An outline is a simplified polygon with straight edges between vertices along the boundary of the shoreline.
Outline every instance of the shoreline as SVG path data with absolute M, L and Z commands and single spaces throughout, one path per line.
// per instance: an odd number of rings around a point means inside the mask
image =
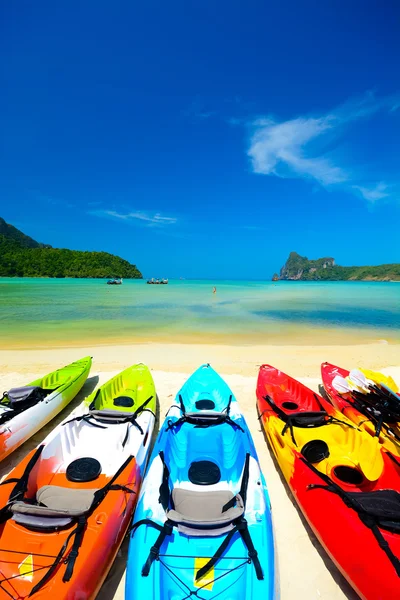
M 64 337 L 53 337 L 43 329 L 37 336 L 27 328 L 23 336 L 19 331 L 5 335 L 0 332 L 0 353 L 5 347 L 9 351 L 31 352 L 33 348 L 39 351 L 88 348 L 153 346 L 168 345 L 212 347 L 216 346 L 249 348 L 254 347 L 274 347 L 278 348 L 289 347 L 309 348 L 314 347 L 342 347 L 379 345 L 400 346 L 400 332 L 386 329 L 334 327 L 321 327 L 310 325 L 295 325 L 269 332 L 259 331 L 238 332 L 226 333 L 186 331 L 181 329 L 175 332 L 169 331 L 162 332 L 149 330 L 138 333 L 134 332 L 124 335 L 119 334 L 98 336 L 88 335 L 88 331 L 83 327 L 80 333 L 76 323 L 64 332 Z M 101 326 L 100 322 L 91 326 L 92 331 Z
M 378 370 L 400 366 L 400 344 L 392 344 L 381 342 L 347 345 L 274 345 L 270 344 L 242 345 L 138 342 L 129 344 L 85 345 L 74 347 L 23 349 L 0 349 L 1 376 L 10 373 L 21 374 L 35 372 L 46 373 L 87 355 L 93 356 L 93 370 L 106 372 L 120 370 L 134 363 L 142 362 L 148 365 L 151 370 L 170 371 L 189 374 L 202 363 L 211 363 L 218 372 L 248 376 L 256 375 L 259 366 L 264 363 L 269 363 L 296 377 L 320 377 L 320 363 L 326 361 L 348 368 L 363 367 Z

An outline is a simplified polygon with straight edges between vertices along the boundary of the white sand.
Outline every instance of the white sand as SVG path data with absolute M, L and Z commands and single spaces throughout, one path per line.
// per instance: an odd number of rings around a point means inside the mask
M 170 345 L 149 345 L 140 346 L 104 347 L 86 349 L 46 350 L 0 352 L 0 361 L 4 374 L 0 379 L 1 389 L 24 384 L 55 367 L 89 353 L 96 357 L 90 376 L 81 393 L 62 414 L 4 461 L 0 464 L 0 476 L 4 475 L 28 452 L 39 443 L 54 426 L 69 414 L 73 409 L 98 383 L 102 383 L 125 366 L 141 360 L 154 367 L 162 365 L 164 370 L 152 370 L 160 403 L 160 419 L 162 420 L 177 391 L 190 373 L 202 362 L 211 362 L 231 387 L 240 403 L 254 439 L 271 498 L 277 551 L 279 563 L 281 596 L 282 600 L 327 600 L 354 599 L 358 598 L 325 553 L 300 514 L 271 456 L 258 422 L 255 405 L 255 378 L 259 363 L 269 362 L 289 372 L 317 391 L 319 383 L 319 364 L 323 359 L 352 367 L 362 364 L 367 367 L 373 367 L 393 376 L 400 384 L 400 368 L 392 365 L 400 365 L 400 346 L 381 345 L 338 347 L 230 347 Z M 97 600 L 122 600 L 124 596 L 124 573 L 127 551 L 126 540 Z

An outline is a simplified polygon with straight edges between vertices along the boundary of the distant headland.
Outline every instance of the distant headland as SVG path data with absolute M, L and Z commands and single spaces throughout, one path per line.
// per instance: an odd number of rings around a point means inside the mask
M 101 278 L 115 276 L 126 278 L 142 278 L 142 274 L 136 266 L 121 258 L 110 253 L 102 252 L 81 251 L 55 248 L 38 242 L 26 235 L 15 227 L 7 223 L 0 216 L 0 277 L 49 277 L 62 278 L 66 277 L 81 278 Z
M 281 268 L 279 277 L 275 272 L 272 281 L 283 280 L 297 280 L 308 281 L 313 280 L 336 281 L 346 280 L 367 281 L 400 281 L 400 264 L 386 264 L 375 266 L 358 266 L 344 267 L 335 264 L 335 259 L 331 257 L 326 257 L 313 260 L 301 256 L 295 252 L 291 252 L 284 266 Z

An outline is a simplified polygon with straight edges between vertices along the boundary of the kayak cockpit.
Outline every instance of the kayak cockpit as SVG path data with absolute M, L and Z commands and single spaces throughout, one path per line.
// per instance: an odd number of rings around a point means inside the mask
M 46 399 L 46 397 L 53 393 L 56 389 L 45 389 L 40 386 L 27 386 L 12 388 L 5 392 L 0 402 L 0 424 L 7 422 L 15 416 L 36 405 Z

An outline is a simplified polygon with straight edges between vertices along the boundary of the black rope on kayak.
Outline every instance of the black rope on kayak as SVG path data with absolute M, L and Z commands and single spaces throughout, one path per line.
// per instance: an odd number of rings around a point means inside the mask
M 232 399 L 233 398 L 232 393 L 229 397 L 228 403 L 225 409 L 224 409 L 227 415 L 229 416 L 230 412 L 230 410 Z
M 255 569 L 257 580 L 263 580 L 264 578 L 263 571 L 259 560 L 258 555 L 251 538 L 248 528 L 247 520 L 243 517 L 238 520 L 233 522 L 234 526 L 232 530 L 227 535 L 224 540 L 211 559 L 201 568 L 198 571 L 195 578 L 196 580 L 200 579 L 212 568 L 213 568 L 228 547 L 235 533 L 239 533 L 248 552 L 248 562 L 253 564 Z
M 218 412 L 205 414 L 200 412 L 198 413 L 187 413 L 181 395 L 179 394 L 180 409 L 182 413 L 181 417 L 175 421 L 169 420 L 168 419 L 166 431 L 171 430 L 185 423 L 193 424 L 197 428 L 205 428 L 226 423 L 239 430 L 244 433 L 244 429 L 235 421 L 230 418 L 230 409 L 233 396 L 231 393 L 226 407 L 219 413 Z
M 264 396 L 264 400 L 269 404 L 271 408 L 285 424 L 280 435 L 284 436 L 287 430 L 289 429 L 293 444 L 297 447 L 297 443 L 294 434 L 294 427 L 306 428 L 317 427 L 333 424 L 341 424 L 354 429 L 359 429 L 351 424 L 328 414 L 319 401 L 317 396 L 315 393 L 314 395 L 321 409 L 320 411 L 305 411 L 288 414 L 279 407 L 272 399 L 269 395 Z M 265 411 L 263 411 L 259 418 L 263 415 Z
M 76 421 L 77 422 L 83 421 L 94 427 L 96 427 L 102 429 L 107 429 L 107 427 L 103 425 L 101 425 L 92 421 L 93 417 L 88 413 L 86 413 L 86 414 L 75 417 L 67 421 L 62 424 L 64 426 L 68 424 Z
M 121 418 L 117 424 L 130 423 L 136 427 L 143 436 L 144 432 L 140 424 L 136 420 L 139 415 L 143 412 L 147 410 L 154 415 L 153 411 L 146 408 L 147 404 L 152 400 L 153 396 L 150 396 L 144 403 L 137 408 L 135 412 L 130 415 L 125 416 L 124 418 L 124 414 L 121 410 Z M 114 424 L 111 422 L 105 420 L 107 419 L 101 420 L 101 415 L 94 415 L 89 413 L 82 415 L 78 416 L 62 424 L 66 425 L 74 421 L 84 421 L 93 426 L 99 428 L 103 429 L 107 429 L 109 425 Z M 96 421 L 100 421 L 104 425 L 101 425 Z
M 185 600 L 191 596 L 194 595 L 201 599 L 201 597 L 197 595 L 202 589 L 211 583 L 213 583 L 251 562 L 250 556 L 246 558 L 242 557 L 228 557 L 220 556 L 218 560 L 240 560 L 244 562 L 228 570 L 219 576 L 205 583 L 196 590 L 191 590 L 189 586 L 179 578 L 173 570 L 162 560 L 164 557 L 169 558 L 180 558 L 184 559 L 190 558 L 195 559 L 200 557 L 197 556 L 164 554 L 157 553 L 157 547 L 153 546 L 152 548 L 153 552 L 151 553 L 154 558 L 150 561 L 158 560 L 162 566 L 172 574 L 190 593 L 181 600 Z M 155 522 L 150 519 L 142 519 L 131 526 L 130 531 L 135 532 L 137 528 L 143 525 L 151 526 L 161 532 L 163 531 L 164 527 Z M 142 576 L 148 576 L 144 574 L 142 569 Z M 158 545 L 161 547 L 162 543 Z M 196 577 L 198 580 L 200 577 Z
M 32 589 L 28 597 L 30 597 L 38 591 L 44 586 L 54 573 L 56 569 L 62 560 L 65 552 L 68 546 L 68 544 L 72 537 L 76 534 L 78 530 L 78 526 L 70 532 L 65 541 L 56 558 L 52 565 L 49 566 L 49 570 L 47 572 L 43 577 Z
M 172 404 L 169 408 L 165 416 L 167 417 L 172 409 L 175 408 L 177 408 L 181 410 L 181 407 L 180 406 L 176 404 Z
M 373 492 L 355 492 L 349 493 L 345 491 L 325 474 L 320 472 L 310 463 L 301 456 L 300 460 L 309 467 L 311 471 L 321 478 L 327 485 L 311 484 L 307 486 L 307 490 L 322 489 L 336 494 L 340 497 L 347 507 L 355 511 L 363 524 L 370 529 L 376 540 L 379 546 L 384 552 L 392 564 L 398 576 L 400 577 L 400 559 L 394 554 L 379 528 L 400 531 L 400 513 L 392 520 L 390 517 L 386 519 L 369 511 L 357 500 L 357 495 L 361 500 L 367 497 L 370 499 L 371 495 L 375 495 L 376 499 L 382 501 L 384 495 L 390 493 L 396 497 L 396 505 L 399 506 L 400 494 L 393 490 L 380 490 Z
M 158 501 L 162 506 L 165 512 L 167 511 L 169 504 L 170 493 L 168 479 L 169 481 L 170 472 L 164 458 L 164 452 L 160 450 L 159 457 L 162 462 L 163 466 L 163 470 L 162 481 L 159 488 L 159 497 Z
M 198 597 L 198 592 L 200 592 L 202 588 L 200 588 L 197 590 L 191 590 L 191 588 L 183 581 L 176 574 L 168 565 L 159 559 L 160 563 L 180 584 L 186 588 L 189 592 L 182 600 L 186 600 L 188 598 L 192 596 L 196 596 L 199 600 L 206 600 L 199 596 Z
M 247 522 L 245 518 L 242 516 L 231 522 L 233 527 L 228 533 L 214 555 L 196 574 L 196 580 L 204 576 L 218 561 L 222 557 L 235 533 L 239 533 L 248 552 L 248 560 L 253 563 L 256 573 L 257 579 L 262 580 L 264 577 L 260 561 L 249 532 Z M 173 530 L 178 524 L 167 517 L 167 519 L 162 527 L 154 522 L 150 522 L 159 530 L 159 535 L 154 544 L 151 548 L 147 559 L 142 569 L 142 576 L 148 576 L 151 566 L 155 560 L 159 560 L 160 552 L 161 547 L 166 537 L 172 535 Z M 169 505 L 170 492 L 168 482 L 170 473 L 164 457 L 164 453 L 160 451 L 159 455 L 163 465 L 163 470 L 162 481 L 159 489 L 160 493 L 159 497 L 159 501 L 166 513 Z M 249 478 L 250 458 L 250 453 L 246 453 L 245 463 L 243 469 L 240 491 L 239 493 L 243 503 L 243 508 L 245 511 Z M 222 512 L 226 512 L 230 508 L 234 506 L 236 502 L 237 496 L 235 496 L 223 506 Z M 135 524 L 134 529 L 143 524 L 149 524 L 149 520 L 145 519 Z
M 39 556 L 53 558 L 57 559 L 57 564 L 53 563 L 50 565 L 45 565 L 40 567 L 34 568 L 24 573 L 25 575 L 29 575 L 42 570 L 47 569 L 51 569 L 55 568 L 59 564 L 62 557 L 61 551 L 57 557 L 30 552 L 28 552 L 34 556 Z M 6 590 L 2 586 L 3 582 L 8 582 L 14 579 L 20 578 L 22 576 L 20 574 L 9 577 L 0 580 L 0 586 L 2 590 L 6 592 L 9 596 L 15 600 L 13 596 Z M 64 551 L 71 536 L 74 532 L 73 530 L 67 539 L 67 540 L 62 549 Z M 28 597 L 32 596 L 37 590 L 35 590 L 36 585 L 30 593 Z M 6 550 L 6 552 L 15 552 L 22 555 L 22 552 Z M 50 571 L 46 575 L 46 580 L 48 580 Z M 26 554 L 26 552 L 23 553 Z
M 206 428 L 226 423 L 230 425 L 235 429 L 237 429 L 244 433 L 244 430 L 240 424 L 231 419 L 229 415 L 225 413 L 217 413 L 207 416 L 201 413 L 197 414 L 186 414 L 175 421 L 169 420 L 166 430 L 167 431 L 171 430 L 185 423 L 193 424 L 195 428 Z
M 181 394 L 179 394 L 178 399 L 179 397 L 180 408 L 182 413 L 185 414 L 186 414 L 186 410 L 185 407 Z
M 3 587 L 1 583 L 0 584 L 0 589 L 1 589 L 13 600 L 17 600 L 14 596 Z
M 196 555 L 189 555 L 185 554 L 183 557 L 183 555 L 165 554 L 160 553 L 158 557 L 179 558 L 191 558 L 195 559 L 200 558 Z M 227 557 L 221 556 L 221 560 L 245 560 L 247 564 L 248 562 L 248 557 L 230 557 L 232 556 Z
M 242 499 L 244 508 L 246 505 L 247 496 L 247 492 L 249 476 L 250 453 L 246 453 L 245 464 L 243 470 L 241 485 L 240 489 L 239 494 Z M 222 512 L 226 512 L 229 509 L 235 506 L 236 502 L 236 496 L 232 496 L 234 497 L 226 503 L 222 508 Z
M 177 576 L 175 572 L 163 561 L 159 559 L 160 564 L 177 579 L 177 581 L 183 585 L 190 592 L 181 600 L 186 600 L 192 596 L 196 596 L 200 600 L 204 600 L 199 594 L 204 588 L 211 584 L 213 584 L 224 577 L 250 563 L 248 559 L 240 558 L 233 558 L 229 557 L 230 560 L 242 560 L 243 562 L 235 567 L 233 567 L 220 575 L 214 579 L 208 580 L 196 590 L 191 590 L 189 586 Z M 181 556 L 177 558 L 189 558 L 186 556 Z M 174 555 L 163 555 L 162 556 L 171 557 Z M 216 596 L 213 596 L 209 599 L 211 600 Z M 190 557 L 193 558 L 199 558 L 197 557 Z

